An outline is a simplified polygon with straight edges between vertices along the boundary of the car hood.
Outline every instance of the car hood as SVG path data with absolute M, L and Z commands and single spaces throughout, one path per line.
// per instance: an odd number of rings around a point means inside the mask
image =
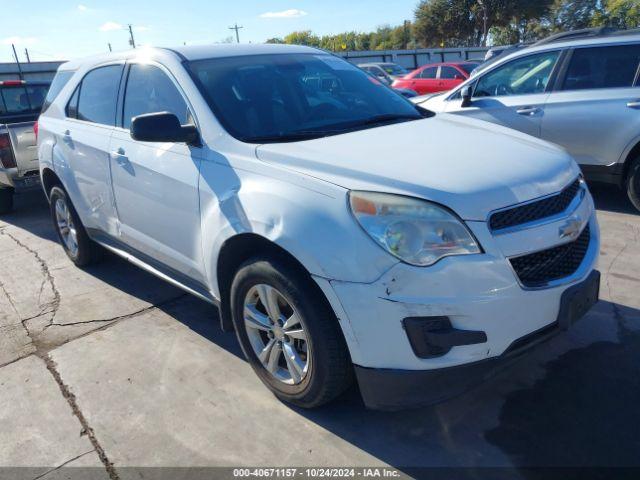
M 427 199 L 449 207 L 466 220 L 485 220 L 490 211 L 560 191 L 580 174 L 578 166 L 566 152 L 546 142 L 494 124 L 447 114 L 442 114 L 430 118 L 385 126 L 301 142 L 259 145 L 255 152 L 260 160 L 287 168 L 349 189 L 395 193 Z

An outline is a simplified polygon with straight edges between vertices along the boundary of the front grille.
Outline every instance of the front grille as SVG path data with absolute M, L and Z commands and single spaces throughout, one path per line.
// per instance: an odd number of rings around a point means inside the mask
M 538 220 L 558 214 L 566 210 L 580 189 L 580 179 L 576 179 L 573 183 L 568 186 L 558 194 L 536 201 L 523 205 L 500 211 L 493 214 L 490 219 L 490 228 L 495 231 L 519 225 Z
M 510 259 L 511 265 L 524 286 L 532 288 L 546 286 L 549 282 L 570 276 L 576 272 L 584 259 L 590 243 L 590 229 L 588 224 L 575 241 L 556 247 L 515 258 Z

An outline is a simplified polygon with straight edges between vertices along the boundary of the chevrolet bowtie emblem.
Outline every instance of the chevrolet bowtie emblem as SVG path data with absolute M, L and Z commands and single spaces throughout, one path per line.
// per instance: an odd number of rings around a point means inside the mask
M 582 224 L 582 218 L 575 216 L 567 220 L 565 224 L 559 228 L 559 234 L 560 238 L 572 238 L 577 237 L 581 230 Z

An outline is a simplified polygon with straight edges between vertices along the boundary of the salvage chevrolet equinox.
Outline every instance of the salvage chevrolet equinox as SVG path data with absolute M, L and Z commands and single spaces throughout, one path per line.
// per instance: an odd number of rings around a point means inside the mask
M 264 384 L 280 399 L 302 407 L 314 407 L 333 400 L 356 379 L 365 403 L 369 408 L 394 409 L 433 403 L 469 389 L 523 351 L 573 324 L 598 300 L 599 273 L 594 269 L 599 249 L 599 233 L 592 199 L 575 161 L 562 150 L 534 137 L 481 121 L 430 112 L 416 106 L 348 62 L 313 48 L 278 45 L 221 46 L 138 50 L 66 63 L 57 74 L 65 83 L 39 119 L 38 147 L 41 176 L 57 234 L 68 257 L 80 268 L 97 260 L 104 248 L 218 307 L 223 330 L 234 330 L 246 358 Z

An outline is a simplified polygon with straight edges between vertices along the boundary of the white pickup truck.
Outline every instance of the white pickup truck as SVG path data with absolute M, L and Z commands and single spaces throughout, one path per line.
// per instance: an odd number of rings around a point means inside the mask
M 36 132 L 34 128 L 37 118 L 42 108 L 49 86 L 49 82 L 26 82 L 22 80 L 0 81 L 0 214 L 8 213 L 12 209 L 14 192 L 29 189 L 40 185 L 36 140 Z

